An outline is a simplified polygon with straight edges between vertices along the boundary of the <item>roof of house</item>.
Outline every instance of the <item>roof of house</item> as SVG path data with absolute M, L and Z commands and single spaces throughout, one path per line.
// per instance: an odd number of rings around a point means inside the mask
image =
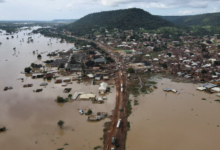
M 104 82 L 103 81 L 100 85 L 99 90 L 106 90 L 108 86 L 108 84 Z
M 106 62 L 106 59 L 102 57 L 100 58 L 98 58 L 93 61 L 95 62 Z

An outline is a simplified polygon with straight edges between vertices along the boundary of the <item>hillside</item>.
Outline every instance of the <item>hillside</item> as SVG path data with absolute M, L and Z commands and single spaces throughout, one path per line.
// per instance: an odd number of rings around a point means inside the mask
M 220 26 L 220 13 L 209 13 L 205 14 L 196 15 L 186 16 L 160 16 L 161 18 L 171 22 L 175 24 L 187 26 L 199 25 L 200 26 Z
M 167 26 L 175 26 L 170 22 L 160 18 L 159 16 L 155 16 L 141 9 L 133 8 L 130 9 L 125 9 L 121 10 L 109 11 L 102 12 L 89 14 L 78 20 L 73 23 L 66 26 L 67 30 L 68 30 L 75 33 L 75 34 L 82 35 L 100 30 L 101 26 L 103 29 L 103 27 L 109 30 L 113 30 L 114 28 L 118 28 L 124 30 L 137 29 L 141 28 L 148 29 L 156 29 L 160 27 Z

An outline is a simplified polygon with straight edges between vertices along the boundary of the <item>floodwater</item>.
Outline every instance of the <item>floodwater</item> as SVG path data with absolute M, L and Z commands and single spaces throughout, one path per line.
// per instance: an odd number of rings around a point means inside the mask
M 131 125 L 130 131 L 128 131 L 126 150 L 132 150 L 136 149 L 143 150 L 147 149 L 152 150 L 208 150 L 206 149 L 214 150 L 218 150 L 220 147 L 219 137 L 220 137 L 220 120 L 219 116 L 220 112 L 220 103 L 215 102 L 216 99 L 220 99 L 214 94 L 210 94 L 195 90 L 199 86 L 195 84 L 177 83 L 173 82 L 169 79 L 164 78 L 159 80 L 157 85 L 158 89 L 155 89 L 153 93 L 144 95 L 138 96 L 139 105 L 133 107 L 133 111 L 131 115 L 127 120 L 130 121 Z M 179 95 L 177 94 L 165 92 L 163 90 L 166 86 L 173 89 L 177 89 L 180 93 Z M 131 97 L 132 102 L 132 104 L 135 98 Z M 203 97 L 207 100 L 202 100 Z
M 29 150 L 50 149 L 54 150 L 62 147 L 66 150 L 74 149 L 81 150 L 90 150 L 97 146 L 102 146 L 102 142 L 100 139 L 103 135 L 104 123 L 109 119 L 105 119 L 98 122 L 87 122 L 87 116 L 79 114 L 78 110 L 81 109 L 87 110 L 92 109 L 94 113 L 101 112 L 106 112 L 111 113 L 115 106 L 116 88 L 111 88 L 111 93 L 107 95 L 108 100 L 106 100 L 104 104 L 94 104 L 90 101 L 73 101 L 63 104 L 59 104 L 55 102 L 56 96 L 61 96 L 67 98 L 68 94 L 73 94 L 77 92 L 93 93 L 98 94 L 98 85 L 91 85 L 91 82 L 77 84 L 74 80 L 73 84 L 69 84 L 66 88 L 72 88 L 71 93 L 63 93 L 64 87 L 61 87 L 61 84 L 55 84 L 53 79 L 50 81 L 47 87 L 42 87 L 39 84 L 45 81 L 42 79 L 33 79 L 20 73 L 24 71 L 24 68 L 30 66 L 31 63 L 42 63 L 42 61 L 50 59 L 47 55 L 47 52 L 51 52 L 57 49 L 67 50 L 75 45 L 73 44 L 63 43 L 59 43 L 56 39 L 52 39 L 52 45 L 48 45 L 50 39 L 39 34 L 31 35 L 35 42 L 27 44 L 28 35 L 24 35 L 24 33 L 29 33 L 31 30 L 24 30 L 15 35 L 13 40 L 11 36 L 1 35 L 0 38 L 1 45 L 0 46 L 0 77 L 1 81 L 0 86 L 0 109 L 0 127 L 4 126 L 8 129 L 6 132 L 0 133 L 0 144 L 2 150 L 10 150 L 14 149 L 19 150 Z M 42 53 L 42 60 L 37 60 L 37 54 L 33 55 L 33 50 L 38 50 L 38 53 Z M 57 122 L 62 119 L 65 123 L 62 130 L 58 127 Z M 23 88 L 23 84 L 33 83 L 33 87 L 27 88 Z M 13 86 L 13 90 L 3 91 L 3 90 L 5 86 Z M 43 91 L 39 93 L 35 93 L 32 91 L 40 88 L 43 88 Z M 24 78 L 24 82 L 22 82 L 17 78 Z M 19 41 L 24 37 L 24 43 Z M 16 46 L 16 51 L 12 50 Z M 5 39 L 10 36 L 9 40 Z M 69 144 L 64 146 L 65 143 Z

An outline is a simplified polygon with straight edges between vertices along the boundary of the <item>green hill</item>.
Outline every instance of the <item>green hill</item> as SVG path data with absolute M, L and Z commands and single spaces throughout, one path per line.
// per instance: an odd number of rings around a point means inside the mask
M 130 8 L 132 9 L 127 9 L 111 11 L 107 11 L 89 14 L 78 20 L 66 26 L 67 29 L 77 35 L 82 35 L 93 32 L 100 31 L 100 29 L 105 28 L 111 31 L 115 28 L 118 28 L 124 30 L 136 29 L 143 28 L 147 30 L 156 29 L 160 27 L 167 26 L 175 26 L 170 22 L 160 18 L 159 16 L 155 16 L 141 9 L 135 8 Z
M 161 18 L 171 22 L 175 24 L 186 26 L 220 26 L 220 13 L 209 13 L 205 14 L 196 15 L 186 16 L 160 16 Z

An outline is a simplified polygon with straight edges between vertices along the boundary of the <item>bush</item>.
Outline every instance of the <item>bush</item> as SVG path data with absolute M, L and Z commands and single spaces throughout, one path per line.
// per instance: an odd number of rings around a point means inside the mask
M 64 99 L 63 97 L 58 96 L 56 100 L 58 103 L 63 103 L 68 102 L 68 99 Z
M 127 69 L 127 73 L 134 73 L 135 72 L 133 68 L 131 68 L 131 67 Z
M 2 127 L 1 129 L 0 127 L 0 132 L 2 132 L 6 131 L 6 127 Z

